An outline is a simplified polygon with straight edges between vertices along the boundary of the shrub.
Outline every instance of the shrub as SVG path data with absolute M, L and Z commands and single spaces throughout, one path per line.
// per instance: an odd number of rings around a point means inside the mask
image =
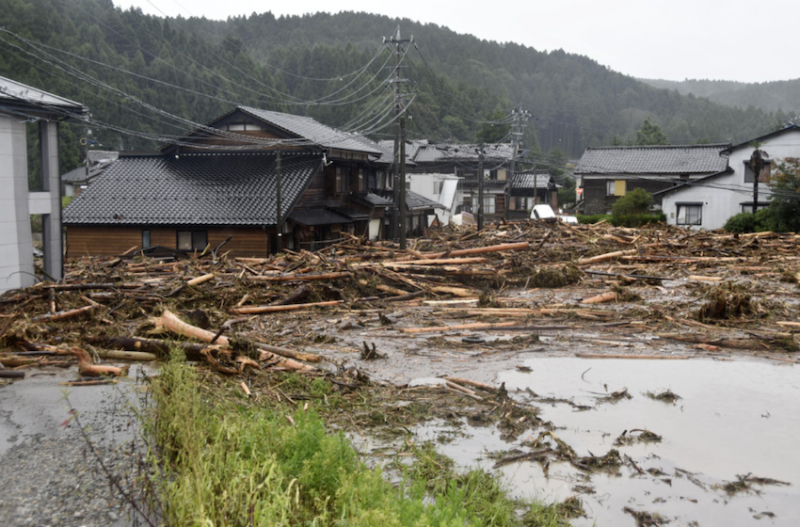
M 659 213 L 627 215 L 612 215 L 609 220 L 612 225 L 619 227 L 638 227 L 653 223 L 666 222 L 666 215 L 662 212 L 657 212 Z
M 610 221 L 611 216 L 606 214 L 584 215 L 578 214 L 577 218 L 580 224 L 593 224 L 598 223 L 601 221 Z
M 774 213 L 774 210 L 770 208 L 764 208 L 757 211 L 755 214 L 747 212 L 737 214 L 728 219 L 722 229 L 732 233 L 747 233 L 779 230 L 779 225 Z
M 641 188 L 636 188 L 618 199 L 612 207 L 612 216 L 626 216 L 646 214 L 653 202 L 652 194 Z

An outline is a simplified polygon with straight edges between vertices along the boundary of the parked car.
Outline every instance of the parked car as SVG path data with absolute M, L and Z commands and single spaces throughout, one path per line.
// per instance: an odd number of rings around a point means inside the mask
M 561 214 L 557 214 L 550 205 L 544 204 L 538 204 L 533 207 L 531 211 L 530 219 L 539 219 L 547 221 L 555 221 L 559 219 L 564 222 L 570 224 L 577 224 L 578 222 L 577 217 L 575 216 Z

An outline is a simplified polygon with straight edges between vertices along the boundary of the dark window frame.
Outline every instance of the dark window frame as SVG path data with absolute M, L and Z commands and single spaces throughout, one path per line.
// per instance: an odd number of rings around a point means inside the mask
M 208 245 L 208 230 L 193 229 L 191 230 L 180 230 L 176 231 L 176 249 L 186 251 L 204 250 Z M 181 235 L 189 234 L 191 247 L 189 248 L 181 248 Z
M 678 202 L 676 205 L 676 225 L 680 225 L 697 226 L 702 225 L 703 215 L 703 207 L 704 203 L 700 202 Z M 690 217 L 689 212 L 690 208 L 698 208 L 698 213 L 695 218 L 694 216 Z M 685 220 L 681 221 L 681 208 L 686 208 L 688 213 L 684 216 Z
M 150 229 L 146 229 L 141 231 L 142 235 L 142 248 L 145 249 L 152 247 L 152 238 Z

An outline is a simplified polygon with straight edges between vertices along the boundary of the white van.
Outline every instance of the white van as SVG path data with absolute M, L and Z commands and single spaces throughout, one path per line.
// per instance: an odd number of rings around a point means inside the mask
M 564 215 L 555 213 L 550 205 L 544 204 L 538 204 L 533 207 L 531 211 L 530 219 L 539 219 L 547 221 L 555 221 L 557 218 L 569 224 L 577 224 L 578 222 L 576 216 Z

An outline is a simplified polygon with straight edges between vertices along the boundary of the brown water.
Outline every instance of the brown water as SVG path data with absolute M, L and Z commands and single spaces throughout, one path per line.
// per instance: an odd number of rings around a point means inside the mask
M 574 448 L 579 455 L 603 455 L 612 447 L 631 457 L 642 469 L 659 468 L 665 475 L 640 474 L 630 467 L 622 466 L 618 476 L 599 473 L 587 475 L 566 463 L 552 463 L 546 478 L 539 464 L 531 462 L 516 463 L 499 468 L 514 495 L 554 501 L 579 494 L 589 518 L 573 520 L 573 526 L 600 526 L 635 525 L 633 517 L 622 512 L 624 507 L 656 513 L 672 521 L 670 525 L 759 525 L 800 526 L 800 368 L 746 359 L 733 361 L 693 360 L 586 360 L 567 358 L 537 358 L 524 361 L 533 372 L 506 371 L 499 374 L 496 383 L 504 382 L 512 397 L 541 406 L 543 419 L 556 425 L 555 434 Z M 520 443 L 529 436 L 522 436 L 512 443 L 504 442 L 495 428 L 476 428 L 466 425 L 451 443 L 438 445 L 439 450 L 466 467 L 480 466 L 490 470 L 494 462 L 486 454 L 513 448 L 530 451 Z M 753 491 L 730 496 L 717 486 L 746 474 L 789 482 L 792 486 L 752 485 Z M 624 430 L 647 429 L 662 436 L 662 442 L 613 447 L 614 441 Z M 528 388 L 541 397 L 561 398 L 593 408 L 577 412 L 570 404 L 533 402 L 524 389 Z M 674 405 L 645 398 L 644 392 L 659 393 L 667 389 L 682 397 Z M 626 387 L 633 398 L 598 405 L 598 397 Z M 429 424 L 417 430 L 419 439 L 437 439 L 444 429 Z

